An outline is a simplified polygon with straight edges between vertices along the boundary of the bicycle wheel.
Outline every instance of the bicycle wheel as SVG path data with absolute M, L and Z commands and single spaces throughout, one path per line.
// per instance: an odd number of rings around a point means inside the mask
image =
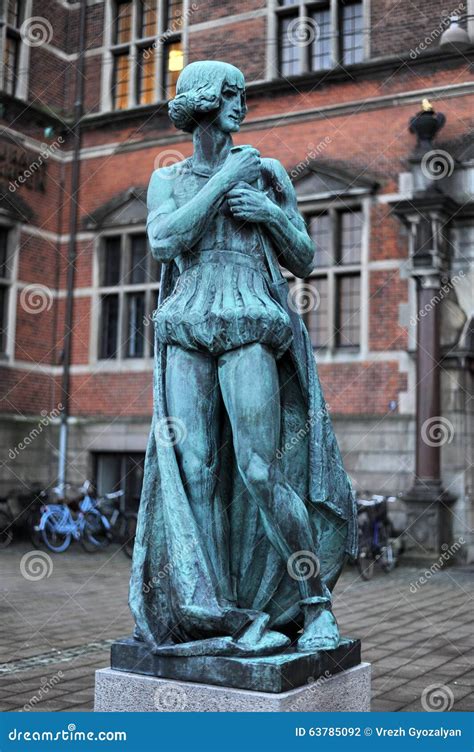
M 43 522 L 43 528 L 41 532 L 42 539 L 45 545 L 52 551 L 58 553 L 64 552 L 70 545 L 72 537 L 71 532 L 67 532 L 61 528 L 60 521 L 54 512 L 46 512 L 46 518 Z
M 395 568 L 396 562 L 396 558 L 392 543 L 390 536 L 390 527 L 382 522 L 379 528 L 380 549 L 379 562 L 382 569 L 385 573 L 390 573 Z
M 395 553 L 391 542 L 388 542 L 386 546 L 383 547 L 380 557 L 380 563 L 382 570 L 386 573 L 390 573 L 395 568 L 397 561 Z
M 367 581 L 372 579 L 374 572 L 375 564 L 375 560 L 373 559 L 371 551 L 369 547 L 359 548 L 359 553 L 357 559 L 357 565 L 362 578 Z
M 0 512 L 0 549 L 6 548 L 11 542 L 13 538 L 12 522 L 9 516 L 3 512 Z
M 94 552 L 108 545 L 110 541 L 110 534 L 102 516 L 98 511 L 93 509 L 85 514 L 84 528 L 81 538 L 82 545 L 87 552 Z
M 37 529 L 40 523 L 42 515 L 41 511 L 39 509 L 30 511 L 27 517 L 26 524 L 29 539 L 35 548 L 41 548 L 43 541 L 41 531 Z
M 126 555 L 132 559 L 133 553 L 137 523 L 137 513 L 129 513 L 124 515 L 126 519 L 126 530 L 124 535 L 122 548 Z
M 111 527 L 112 539 L 113 541 L 122 545 L 126 539 L 128 526 L 128 514 L 124 513 L 120 511 L 112 528 Z

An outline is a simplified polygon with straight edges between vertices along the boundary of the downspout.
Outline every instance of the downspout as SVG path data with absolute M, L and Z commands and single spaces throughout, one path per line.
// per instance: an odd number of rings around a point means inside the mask
M 59 447 L 58 485 L 63 489 L 67 479 L 67 463 L 69 408 L 70 372 L 74 307 L 73 292 L 74 294 L 78 214 L 78 206 L 77 201 L 79 190 L 81 135 L 81 120 L 83 112 L 86 16 L 87 0 L 80 0 L 79 41 L 79 51 L 76 70 L 75 83 L 75 96 L 73 116 L 73 155 L 71 181 L 68 257 L 65 322 L 64 329 L 63 362 L 63 368 L 61 389 L 62 397 L 62 405 Z

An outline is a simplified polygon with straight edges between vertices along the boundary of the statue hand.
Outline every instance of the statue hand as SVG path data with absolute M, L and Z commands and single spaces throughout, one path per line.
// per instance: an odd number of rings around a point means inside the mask
M 264 192 L 250 188 L 250 187 L 237 186 L 227 193 L 227 202 L 233 217 L 240 219 L 256 222 L 267 222 L 272 216 L 276 207 Z
M 261 169 L 261 164 L 260 153 L 255 148 L 247 147 L 239 151 L 230 153 L 226 159 L 220 171 L 221 176 L 225 178 L 232 186 L 236 183 L 242 181 L 249 183 L 256 181 L 260 177 Z

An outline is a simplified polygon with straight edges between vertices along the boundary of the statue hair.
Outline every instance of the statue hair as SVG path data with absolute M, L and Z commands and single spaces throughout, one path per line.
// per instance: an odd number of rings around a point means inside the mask
M 185 67 L 178 78 L 175 98 L 169 102 L 168 108 L 169 116 L 176 128 L 191 133 L 195 128 L 199 119 L 199 115 L 211 112 L 219 108 L 221 101 L 221 93 L 224 82 L 245 89 L 245 81 L 242 72 L 233 65 L 220 61 L 200 61 L 189 64 Z

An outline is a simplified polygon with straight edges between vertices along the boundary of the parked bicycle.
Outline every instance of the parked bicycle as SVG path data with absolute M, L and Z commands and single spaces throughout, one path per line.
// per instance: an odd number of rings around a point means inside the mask
M 95 501 L 90 494 L 90 485 L 87 481 L 80 490 L 80 497 L 63 498 L 62 503 L 47 503 L 43 508 L 41 518 L 37 528 L 46 547 L 57 554 L 66 551 L 73 539 L 80 541 L 86 551 L 92 552 L 108 544 L 111 538 L 109 520 L 96 507 Z M 58 487 L 52 490 L 60 497 L 62 492 Z
M 358 516 L 359 550 L 358 549 L 357 565 L 363 579 L 368 580 L 373 577 L 376 562 L 386 574 L 390 572 L 397 566 L 399 556 L 403 551 L 403 538 L 395 529 L 390 517 L 390 507 L 399 501 L 397 497 L 389 496 L 373 495 L 370 499 L 364 498 L 357 498 Z
M 34 523 L 39 521 L 39 510 L 44 501 L 41 495 L 41 487 L 37 484 L 33 484 L 28 488 L 24 486 L 20 488 L 11 489 L 4 498 L 0 500 L 0 549 L 5 548 L 19 535 L 23 536 L 26 530 L 31 538 L 38 534 L 33 532 Z
M 120 498 L 124 495 L 124 491 L 120 490 L 115 492 L 109 493 L 104 496 L 97 501 L 97 507 L 107 518 L 110 524 L 112 540 L 120 545 L 125 554 L 131 558 L 133 554 L 133 550 L 136 530 L 137 518 L 137 514 L 133 512 L 127 512 L 122 509 Z

